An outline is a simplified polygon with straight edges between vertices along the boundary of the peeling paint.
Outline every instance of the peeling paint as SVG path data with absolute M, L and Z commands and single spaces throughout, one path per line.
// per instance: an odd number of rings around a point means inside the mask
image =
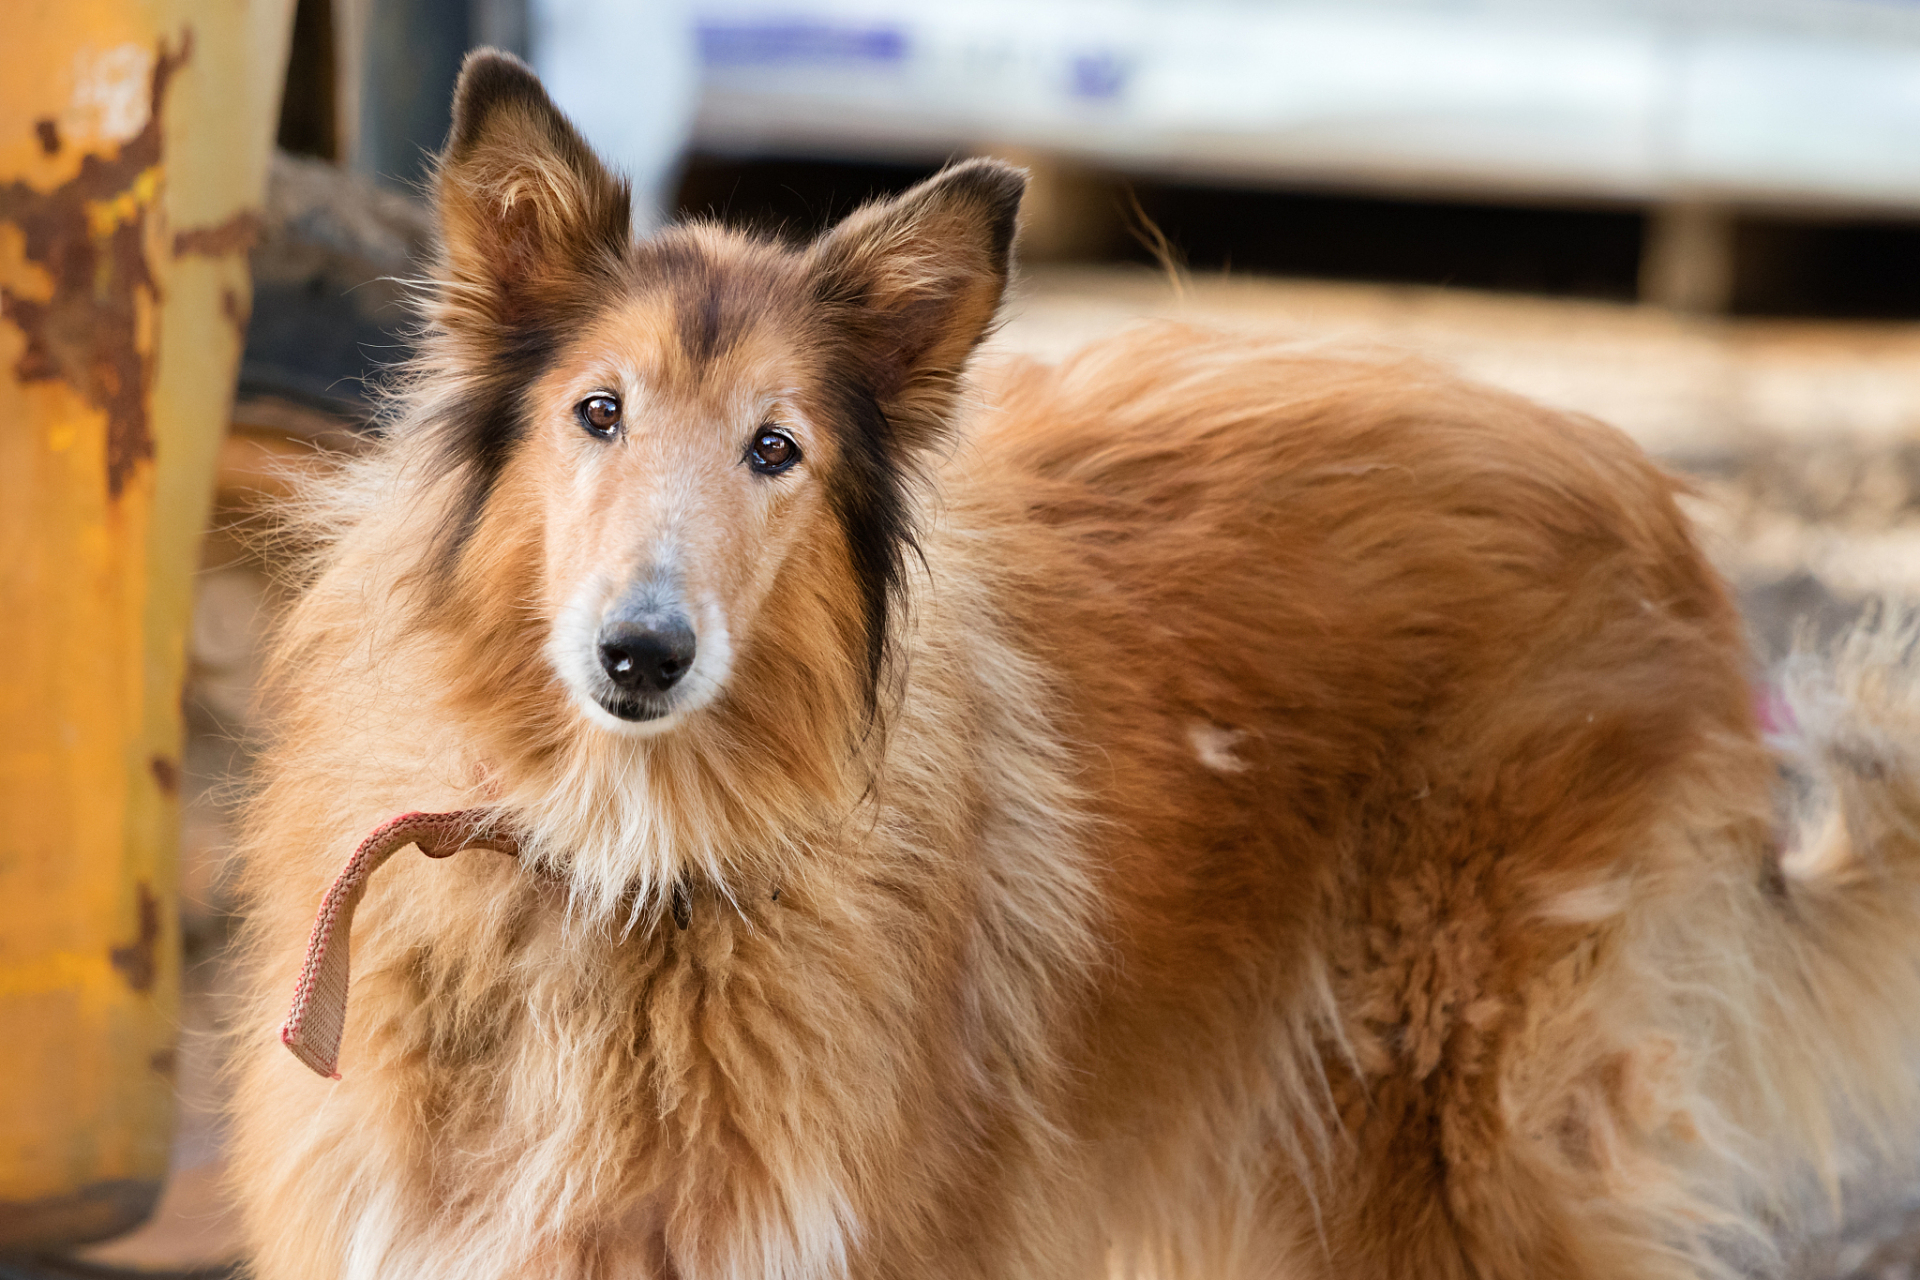
M 178 52 L 170 54 L 163 40 L 152 63 L 142 124 L 110 155 L 88 153 L 74 178 L 43 194 L 20 180 L 0 187 L 0 219 L 16 224 L 24 235 L 27 260 L 42 267 L 54 283 L 51 296 L 41 301 L 0 287 L 0 315 L 19 326 L 27 346 L 12 372 L 22 381 L 65 381 L 107 416 L 107 487 L 116 499 L 136 465 L 154 454 L 147 402 L 155 353 L 140 348 L 140 312 L 157 301 L 158 291 L 146 254 L 147 223 L 161 182 L 161 109 L 172 74 L 191 56 L 191 31 L 183 33 Z M 100 99 L 105 127 L 126 128 L 133 117 L 123 102 Z M 36 128 L 43 148 L 59 131 Z
M 258 239 L 261 231 L 261 219 L 255 211 L 244 210 L 214 226 L 191 229 L 177 233 L 173 238 L 172 253 L 176 258 L 190 255 L 219 256 L 251 249 Z
M 64 115 L 71 133 L 79 137 L 106 142 L 122 142 L 139 134 L 158 112 L 145 93 L 155 57 L 138 43 L 124 43 L 104 48 L 89 46 L 76 51 L 73 63 L 73 89 Z
M 158 947 L 161 931 L 159 904 L 147 883 L 143 881 L 137 884 L 138 933 L 135 941 L 128 946 L 111 948 L 109 955 L 111 965 L 124 976 L 128 984 L 136 992 L 146 992 L 152 989 L 158 970 Z
M 0 652 L 6 659 L 0 746 L 0 806 L 10 830 L 0 842 L 0 1028 L 0 1220 L 0 1276 L 14 1271 L 11 1260 L 125 1230 L 147 1211 L 166 1176 L 178 1074 L 192 1065 L 179 1037 L 181 940 L 177 919 L 180 801 L 194 788 L 182 765 L 181 686 L 192 658 L 193 572 L 242 345 L 221 293 L 244 311 L 249 292 L 245 252 L 201 256 L 247 238 L 247 222 L 228 215 L 261 208 L 294 0 L 194 0 L 178 5 L 132 0 L 0 0 L 0 394 L 0 546 L 33 548 L 1 570 Z

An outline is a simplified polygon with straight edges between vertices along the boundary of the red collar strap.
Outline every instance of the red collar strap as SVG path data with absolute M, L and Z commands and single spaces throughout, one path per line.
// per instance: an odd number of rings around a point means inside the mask
M 337 1063 L 344 1031 L 349 980 L 349 939 L 352 916 L 373 873 L 401 848 L 414 844 L 429 858 L 443 858 L 472 847 L 517 856 L 520 844 L 498 810 L 478 808 L 446 813 L 407 813 L 386 821 L 364 839 L 329 888 L 317 912 L 291 1009 L 280 1031 L 281 1041 L 300 1061 L 320 1075 L 338 1080 Z

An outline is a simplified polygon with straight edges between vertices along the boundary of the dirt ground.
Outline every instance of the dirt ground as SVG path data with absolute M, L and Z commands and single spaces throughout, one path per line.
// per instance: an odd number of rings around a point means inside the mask
M 1214 277 L 1179 281 L 1141 269 L 1041 270 L 1024 279 L 993 352 L 1058 358 L 1085 342 L 1147 317 L 1290 334 L 1306 341 L 1401 350 L 1442 361 L 1488 382 L 1614 422 L 1697 483 L 1692 510 L 1716 559 L 1741 593 L 1763 662 L 1778 659 L 1802 624 L 1828 633 L 1878 595 L 1920 600 L 1920 326 L 1754 323 L 1682 318 L 1643 308 L 1416 289 Z M 91 1262 L 152 1269 L 198 1268 L 230 1261 L 237 1253 L 233 1224 L 219 1192 L 221 1136 L 217 1041 L 230 903 L 223 881 L 230 810 L 260 728 L 251 711 L 259 639 L 277 604 L 270 572 L 230 533 L 216 531 L 208 543 L 193 636 L 184 882 L 189 969 L 180 1066 L 181 1116 L 171 1187 L 155 1220 L 131 1237 L 85 1253 Z M 1850 1183 L 1845 1229 L 1794 1247 L 1790 1275 L 1808 1280 L 1920 1278 L 1920 1184 Z

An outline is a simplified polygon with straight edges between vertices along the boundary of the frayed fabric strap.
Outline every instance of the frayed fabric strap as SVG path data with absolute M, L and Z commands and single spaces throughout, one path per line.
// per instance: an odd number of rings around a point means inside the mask
M 398 850 L 412 843 L 430 858 L 444 858 L 468 848 L 485 849 L 517 857 L 520 845 L 498 811 L 484 808 L 444 813 L 408 813 L 386 821 L 363 840 L 324 896 L 314 922 L 292 1007 L 280 1031 L 281 1041 L 301 1062 L 320 1075 L 338 1080 L 338 1058 L 344 1033 L 349 982 L 349 940 L 352 917 L 372 874 Z

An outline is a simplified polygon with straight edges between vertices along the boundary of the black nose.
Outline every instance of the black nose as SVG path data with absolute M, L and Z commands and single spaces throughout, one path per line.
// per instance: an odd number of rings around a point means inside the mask
M 613 621 L 603 626 L 599 639 L 599 656 L 604 671 L 620 689 L 633 693 L 663 693 L 675 684 L 692 665 L 695 652 L 695 635 L 684 618 L 677 615 L 658 621 Z

